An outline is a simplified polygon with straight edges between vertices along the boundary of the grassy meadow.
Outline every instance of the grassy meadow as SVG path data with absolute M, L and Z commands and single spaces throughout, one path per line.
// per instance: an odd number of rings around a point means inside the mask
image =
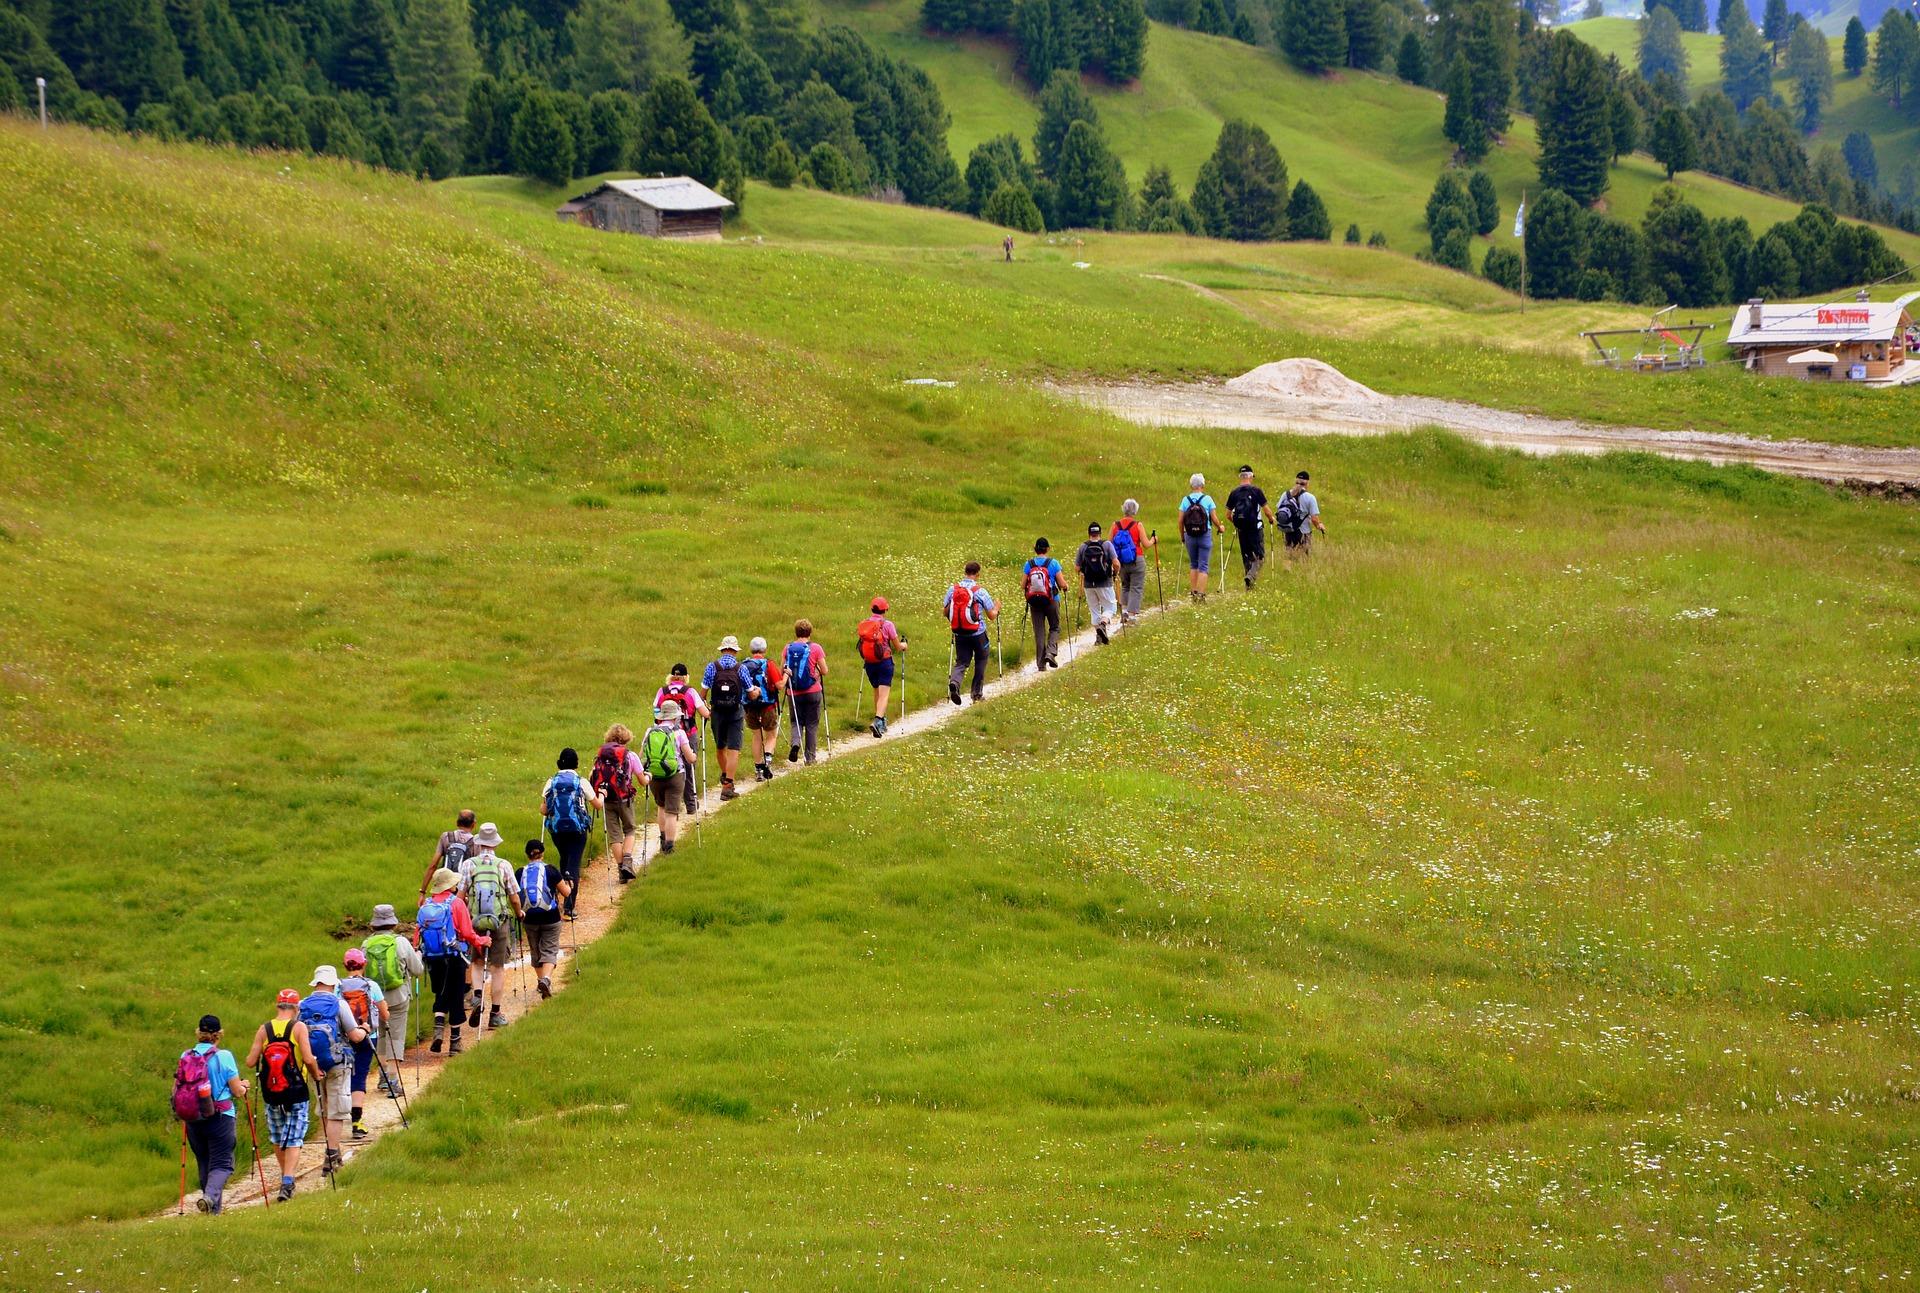
M 496 180 L 430 188 L 341 166 L 0 126 L 0 170 L 11 182 L 0 303 L 0 643 L 0 842 L 18 862 L 0 993 L 2 1287 L 136 1289 L 337 1281 L 555 1287 L 1896 1287 L 1914 1268 L 1914 1072 L 1920 522 L 1912 508 L 1764 475 L 1635 457 L 1533 461 L 1434 435 L 1328 441 L 1135 428 L 1033 394 L 1042 374 L 1219 373 L 1310 348 L 1382 388 L 1594 405 L 1623 420 L 1739 418 L 1895 441 L 1895 407 L 1787 384 L 1618 382 L 1518 344 L 1449 345 L 1297 330 L 1263 292 L 1512 320 L 1492 290 L 1389 254 L 1108 237 L 993 266 L 990 231 L 947 217 L 755 187 L 747 216 L 762 242 L 679 248 L 559 226 L 545 192 Z M 732 810 L 634 890 L 572 989 L 448 1071 L 402 1134 L 290 1209 L 143 1226 L 174 1197 L 177 1147 L 163 1083 L 194 1016 L 215 1009 L 241 1034 L 379 901 L 403 901 L 453 809 L 470 805 L 522 838 L 553 753 L 634 715 L 671 663 L 810 614 L 841 667 L 865 599 L 886 592 L 908 632 L 914 705 L 944 656 L 936 600 L 960 561 L 981 558 L 999 591 L 1036 531 L 1060 543 L 1131 493 L 1165 529 L 1186 475 L 1253 460 L 1271 482 L 1310 466 L 1333 534 L 1309 564 L 1144 628 L 1066 674 L 924 738 L 779 783 Z M 840 674 L 832 714 L 844 740 L 854 715 Z M 1148 274 L 1208 283 L 1244 312 Z

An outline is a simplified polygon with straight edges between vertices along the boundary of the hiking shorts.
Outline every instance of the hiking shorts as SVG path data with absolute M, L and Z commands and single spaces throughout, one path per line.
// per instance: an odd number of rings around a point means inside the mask
M 771 734 L 777 731 L 779 719 L 779 706 L 775 704 L 758 706 L 748 706 L 745 710 L 745 721 L 748 730 Z
M 350 1085 L 353 1067 L 349 1058 L 344 1058 L 332 1067 L 321 1074 L 317 1099 L 320 1106 L 321 1117 L 326 1120 L 344 1121 L 351 1118 L 351 1096 Z
M 710 718 L 710 730 L 715 749 L 737 751 L 742 748 L 745 726 L 744 712 L 740 707 L 713 709 Z
M 308 1135 L 310 1101 L 301 1101 L 291 1105 L 265 1105 L 266 1117 L 270 1140 L 278 1148 L 291 1148 L 303 1145 Z
M 368 1040 L 353 1044 L 352 1069 L 352 1089 L 357 1092 L 365 1092 L 368 1074 L 374 1064 L 376 1038 L 371 1034 Z
M 890 657 L 884 660 L 876 662 L 862 662 L 868 684 L 874 687 L 891 686 L 894 680 L 895 670 L 894 658 Z
M 1212 531 L 1198 536 L 1182 535 L 1190 570 L 1203 574 L 1209 572 L 1214 537 Z
M 677 815 L 684 811 L 687 788 L 686 773 L 684 768 L 667 778 L 653 777 L 648 784 L 654 802 L 663 814 Z
M 617 852 L 624 840 L 636 834 L 634 797 L 622 799 L 609 797 L 605 804 L 605 827 L 609 850 Z
M 486 948 L 478 949 L 477 963 L 493 967 L 503 967 L 508 964 L 512 950 L 510 929 L 503 924 L 490 931 L 478 931 L 490 935 L 491 941 Z
M 561 927 L 558 921 L 548 924 L 527 925 L 525 931 L 532 963 L 540 965 L 554 965 L 558 962 L 561 943 Z

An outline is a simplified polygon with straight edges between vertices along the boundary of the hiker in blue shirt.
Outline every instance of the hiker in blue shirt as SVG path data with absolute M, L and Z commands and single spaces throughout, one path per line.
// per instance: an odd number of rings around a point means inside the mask
M 985 673 L 990 640 L 988 622 L 998 619 L 998 608 L 992 597 L 976 580 L 981 568 L 978 561 L 966 563 L 964 578 L 949 589 L 943 601 L 943 610 L 953 632 L 955 662 L 950 673 L 949 694 L 952 704 L 962 704 L 960 688 L 970 662 L 973 667 L 971 697 L 976 703 L 984 698 Z
M 1215 501 L 1205 492 L 1205 480 L 1202 474 L 1196 473 L 1191 476 L 1189 493 L 1182 498 L 1179 507 L 1179 526 L 1189 563 L 1189 597 L 1196 603 L 1205 602 L 1210 561 L 1215 533 L 1224 533 L 1224 527 L 1217 518 Z
M 201 1212 L 216 1214 L 222 1212 L 224 1188 L 233 1170 L 237 1136 L 236 1106 L 250 1091 L 231 1052 L 219 1046 L 224 1028 L 218 1017 L 209 1013 L 199 1019 L 196 1044 L 182 1055 L 198 1054 L 206 1068 L 207 1097 L 212 1101 L 214 1116 L 184 1123 L 186 1135 L 197 1164 L 200 1195 L 195 1204 Z
M 1060 626 L 1059 594 L 1063 585 L 1060 563 L 1050 556 L 1050 543 L 1046 537 L 1035 540 L 1034 553 L 1024 564 L 1021 577 L 1022 589 L 1034 633 L 1036 670 L 1041 672 L 1050 667 L 1057 668 Z

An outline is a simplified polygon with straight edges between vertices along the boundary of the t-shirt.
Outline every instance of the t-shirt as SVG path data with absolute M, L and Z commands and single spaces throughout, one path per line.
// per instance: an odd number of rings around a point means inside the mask
M 694 763 L 696 755 L 684 727 L 661 722 L 655 724 L 651 730 L 669 731 L 674 734 L 682 772 Z
M 216 1047 L 210 1043 L 198 1043 L 190 1050 L 205 1057 L 211 1087 L 218 1112 L 230 1118 L 236 1116 L 230 1086 L 230 1082 L 239 1075 L 238 1065 L 230 1051 Z
M 797 695 L 810 695 L 823 691 L 823 674 L 826 664 L 824 648 L 817 642 L 808 641 L 807 646 L 807 654 L 810 661 L 810 670 L 813 681 L 809 687 L 794 688 L 792 694 Z
M 1308 491 L 1302 491 L 1298 497 L 1297 502 L 1304 518 L 1312 518 L 1320 515 L 1320 508 L 1314 495 Z
M 1087 545 L 1097 542 L 1106 555 L 1109 565 L 1107 575 L 1083 577 L 1087 587 L 1097 588 L 1110 586 L 1120 566 L 1118 554 L 1110 540 L 1096 540 L 1089 538 L 1082 546 L 1082 552 Z M 1079 564 L 1080 552 L 1077 550 L 1075 558 L 1077 569 Z
M 1241 484 L 1228 495 L 1227 508 L 1236 525 L 1256 529 L 1261 520 L 1261 513 L 1268 503 L 1266 495 L 1257 485 Z
M 561 918 L 561 904 L 558 893 L 558 888 L 563 877 L 558 867 L 550 863 L 543 863 L 548 892 L 553 896 L 554 904 L 551 909 L 544 909 L 528 906 L 523 919 L 523 925 L 545 925 L 557 923 Z
M 1109 537 L 1116 538 L 1123 531 L 1129 532 L 1136 552 L 1135 562 L 1139 563 L 1146 558 L 1147 536 L 1134 517 L 1123 517 L 1115 522 Z
M 376 980 L 360 975 L 348 975 L 341 979 L 338 991 L 344 1003 L 346 993 L 353 990 L 364 990 L 369 997 L 369 1018 L 362 1026 L 368 1031 L 369 1040 L 378 1035 L 380 1019 L 379 1005 L 385 1000 L 384 991 Z

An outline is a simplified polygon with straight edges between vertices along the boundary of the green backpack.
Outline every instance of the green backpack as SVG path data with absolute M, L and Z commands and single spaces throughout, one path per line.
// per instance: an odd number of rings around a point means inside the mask
M 504 882 L 501 875 L 501 864 L 495 856 L 481 856 L 474 865 L 468 896 L 472 924 L 476 932 L 491 933 L 503 923 L 508 906 Z
M 678 730 L 666 727 L 655 727 L 648 730 L 643 739 L 641 753 L 643 764 L 650 778 L 670 778 L 681 771 L 680 757 L 678 751 Z
M 367 976 L 380 985 L 384 991 L 391 992 L 403 986 L 406 982 L 399 953 L 397 936 L 389 932 L 374 935 L 368 938 L 363 946 L 367 956 Z

